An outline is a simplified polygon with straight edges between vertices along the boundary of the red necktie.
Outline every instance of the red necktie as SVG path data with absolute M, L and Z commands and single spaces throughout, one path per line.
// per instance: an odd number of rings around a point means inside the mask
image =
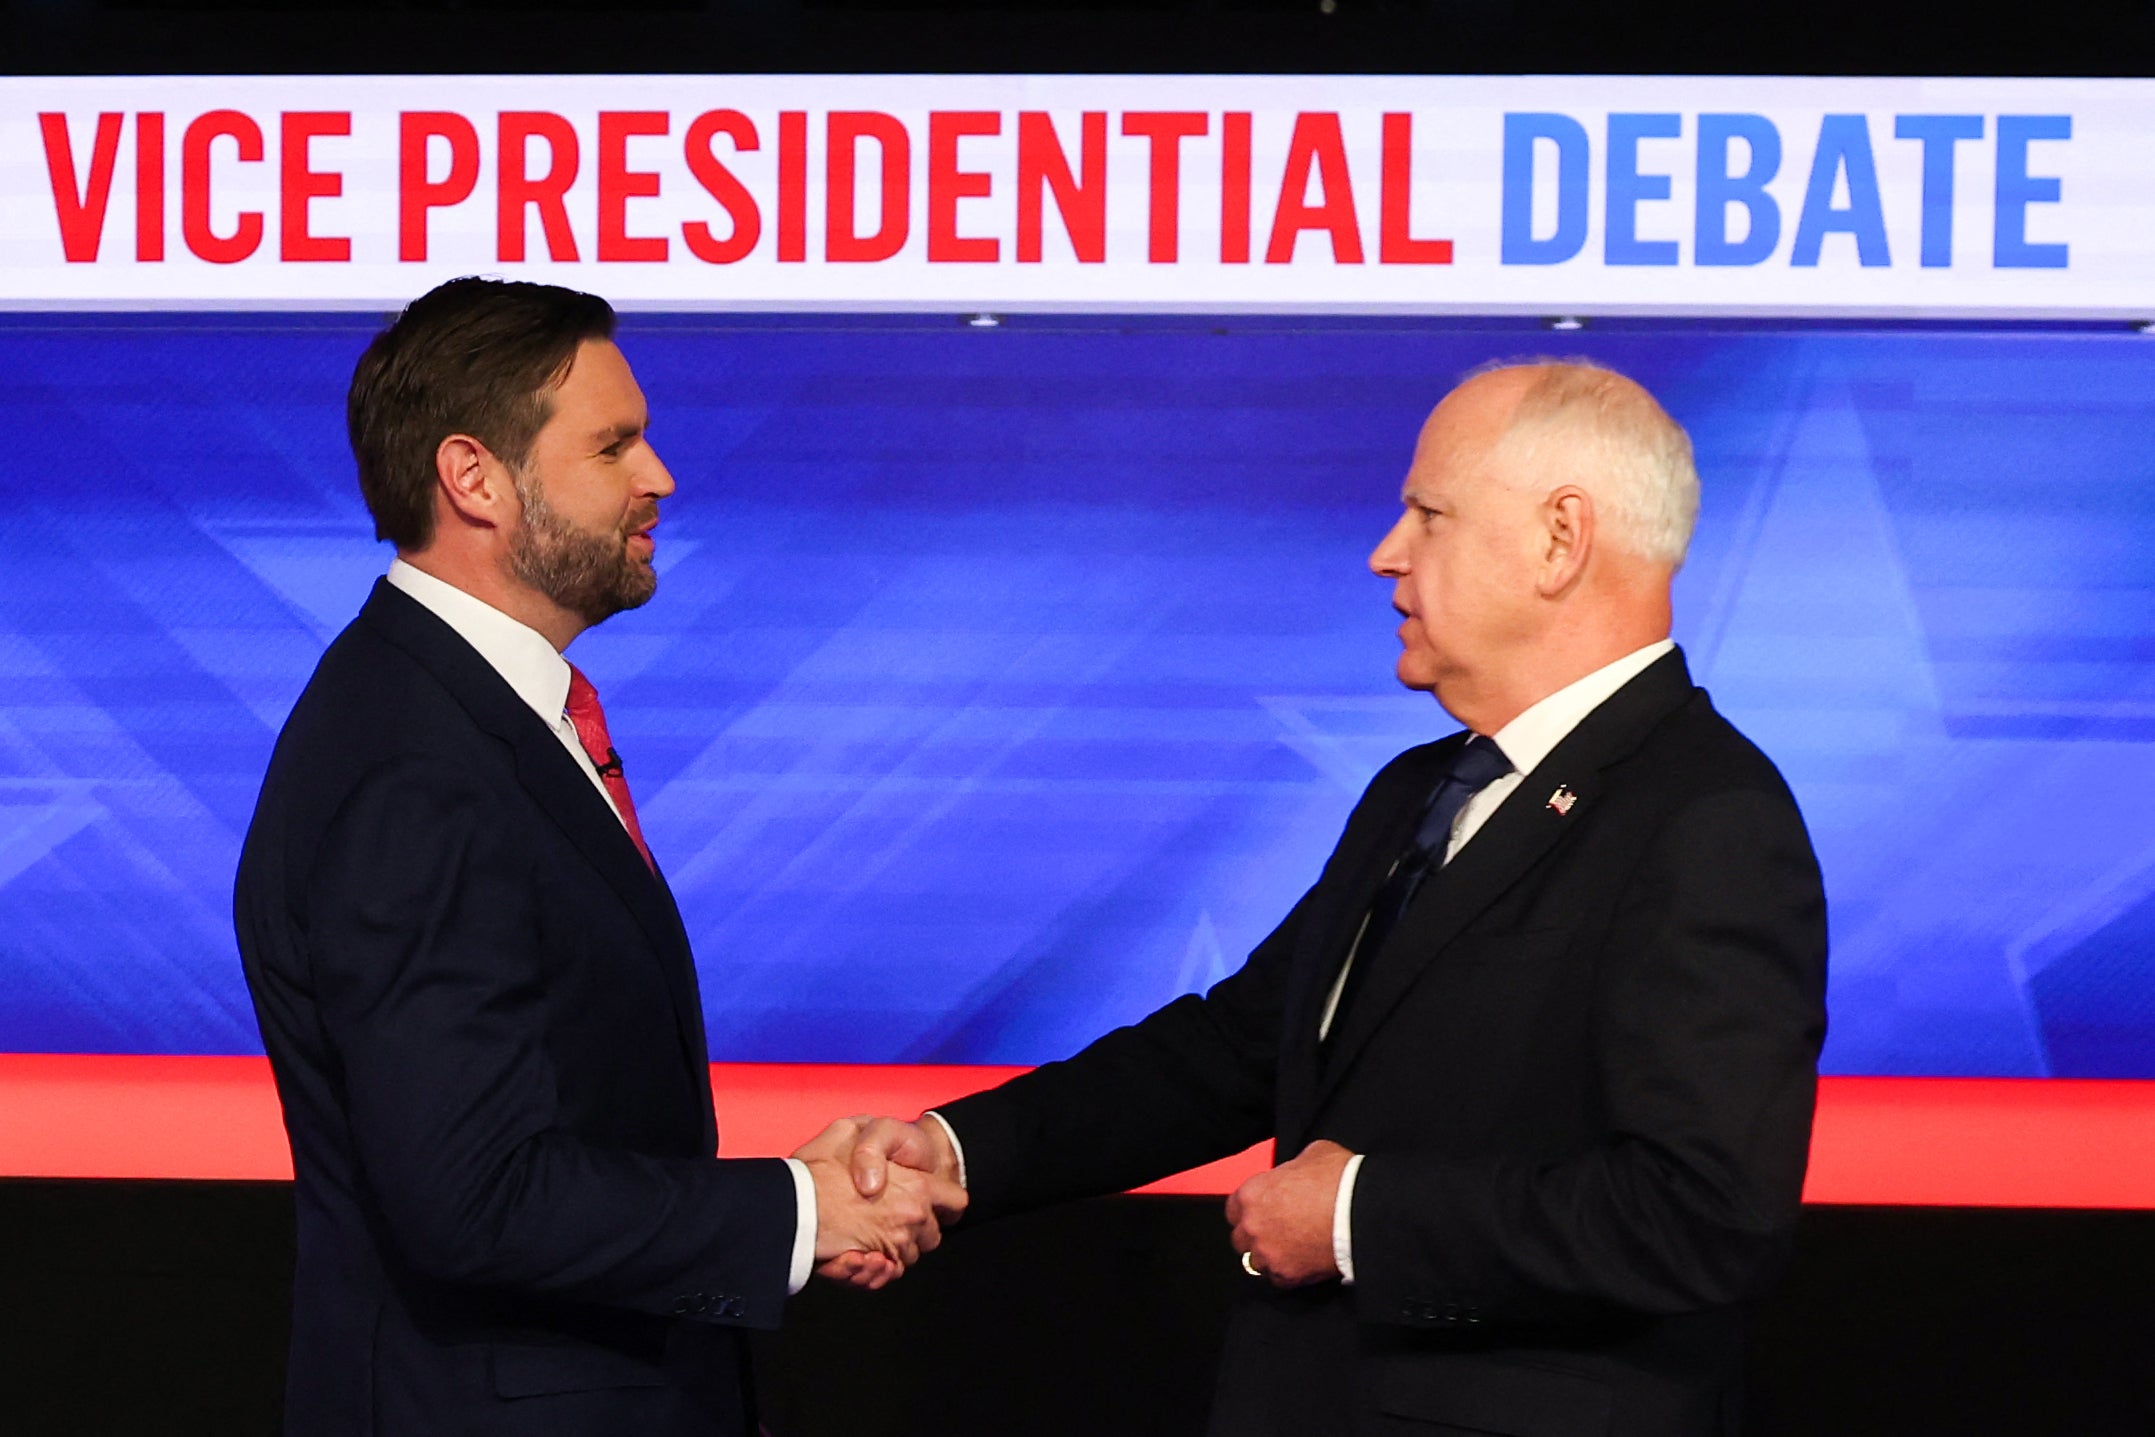
M 620 759 L 610 740 L 602 707 L 594 687 L 580 671 L 571 665 L 571 678 L 566 703 L 566 712 L 586 753 L 594 764 L 621 820 L 647 865 L 655 874 L 656 868 L 642 833 Z

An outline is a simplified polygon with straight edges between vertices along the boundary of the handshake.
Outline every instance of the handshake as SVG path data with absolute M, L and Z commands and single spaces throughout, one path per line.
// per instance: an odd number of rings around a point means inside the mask
M 967 1204 L 958 1151 L 941 1119 L 925 1115 L 917 1122 L 861 1116 L 836 1121 L 792 1156 L 806 1164 L 815 1185 L 817 1205 L 816 1274 L 869 1291 L 881 1288 L 939 1245 L 942 1226 L 963 1216 Z M 1284 1289 L 1343 1277 L 1334 1237 L 1336 1199 L 1353 1151 L 1322 1138 L 1307 1145 L 1296 1158 L 1249 1177 L 1228 1199 L 1224 1213 L 1245 1272 Z
M 940 1244 L 942 1225 L 955 1222 L 965 1211 L 967 1196 L 959 1181 L 958 1157 L 943 1126 L 933 1118 L 910 1124 L 896 1119 L 859 1116 L 838 1120 L 793 1154 L 810 1172 L 816 1195 L 816 1273 L 828 1279 L 868 1290 L 880 1289 Z

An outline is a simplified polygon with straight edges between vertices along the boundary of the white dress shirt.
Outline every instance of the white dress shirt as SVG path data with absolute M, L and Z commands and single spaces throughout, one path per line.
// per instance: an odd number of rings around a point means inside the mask
M 1520 713 L 1490 738 L 1512 764 L 1512 770 L 1475 793 L 1455 817 L 1443 862 L 1448 865 L 1524 780 L 1586 717 L 1675 646 L 1667 638 L 1635 651 L 1549 695 Z M 1364 1155 L 1357 1154 L 1347 1159 L 1336 1195 L 1333 1218 L 1333 1245 L 1335 1260 L 1346 1285 L 1354 1282 L 1351 1230 L 1352 1195 Z M 1357 956 L 1351 949 L 1324 1008 L 1319 1027 L 1320 1039 L 1328 1033 L 1349 969 Z
M 387 581 L 444 621 L 487 662 L 560 741 L 618 819 L 623 818 L 564 710 L 571 679 L 570 665 L 543 635 L 457 587 L 397 558 L 388 569 Z M 799 1292 L 812 1272 L 817 1229 L 817 1213 L 813 1181 L 804 1163 L 787 1158 L 796 1196 L 797 1220 L 789 1270 L 789 1293 Z

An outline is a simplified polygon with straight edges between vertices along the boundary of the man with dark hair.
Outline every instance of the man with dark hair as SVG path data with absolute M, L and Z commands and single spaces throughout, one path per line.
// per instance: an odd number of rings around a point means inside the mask
M 603 298 L 553 286 L 507 283 L 469 277 L 448 282 L 416 300 L 369 345 L 354 373 L 347 398 L 347 425 L 363 495 L 376 522 L 376 535 L 405 551 L 425 550 L 435 533 L 436 452 L 444 415 L 460 415 L 462 426 L 482 435 L 512 473 L 523 468 L 552 407 L 548 392 L 584 341 L 611 341 L 615 328 L 615 313 Z
M 837 1156 L 855 1129 L 841 1122 L 790 1160 L 718 1160 L 701 1003 L 685 931 L 640 825 L 596 692 L 560 653 L 583 630 L 652 597 L 658 506 L 676 486 L 646 438 L 647 411 L 603 300 L 555 287 L 464 278 L 417 299 L 364 353 L 349 391 L 349 432 L 369 510 L 398 555 L 354 622 L 330 647 L 280 735 L 242 855 L 234 900 L 239 946 L 293 1147 L 299 1232 L 285 1426 L 293 1434 L 743 1434 L 754 1430 L 741 1329 L 770 1326 L 813 1267 L 873 1285 L 917 1259 L 964 1197 L 944 1181 L 901 1179 L 887 1198 L 862 1199 Z

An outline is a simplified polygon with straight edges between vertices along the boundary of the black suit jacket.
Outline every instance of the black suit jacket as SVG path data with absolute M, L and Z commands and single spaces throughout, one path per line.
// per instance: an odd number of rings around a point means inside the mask
M 1077 1056 L 941 1109 L 965 1146 L 973 1218 L 1142 1183 L 1274 1136 L 1283 1159 L 1320 1137 L 1365 1154 L 1350 1215 L 1356 1280 L 1283 1293 L 1252 1280 L 1228 1332 L 1212 1425 L 1221 1434 L 1476 1432 L 1532 1437 L 1721 1433 L 1736 1428 L 1742 1308 L 1780 1268 L 1799 1206 L 1824 1026 L 1825 922 L 1820 876 L 1795 803 L 1771 763 L 1721 718 L 1674 653 L 1653 664 L 1581 723 L 1516 790 L 1399 920 L 1323 1051 L 1316 1035 L 1321 1004 L 1372 897 L 1463 735 L 1408 751 L 1377 774 L 1316 883 L 1235 975 L 1094 1043 Z
M 686 938 L 669 894 L 568 752 L 477 652 L 422 605 L 384 582 L 323 658 L 279 739 L 243 851 L 234 899 L 239 946 L 293 1147 L 299 1232 L 285 1427 L 296 1435 L 739 1433 L 752 1430 L 740 1328 L 777 1325 L 796 1220 L 792 1178 L 779 1160 L 718 1162 L 699 996 Z

